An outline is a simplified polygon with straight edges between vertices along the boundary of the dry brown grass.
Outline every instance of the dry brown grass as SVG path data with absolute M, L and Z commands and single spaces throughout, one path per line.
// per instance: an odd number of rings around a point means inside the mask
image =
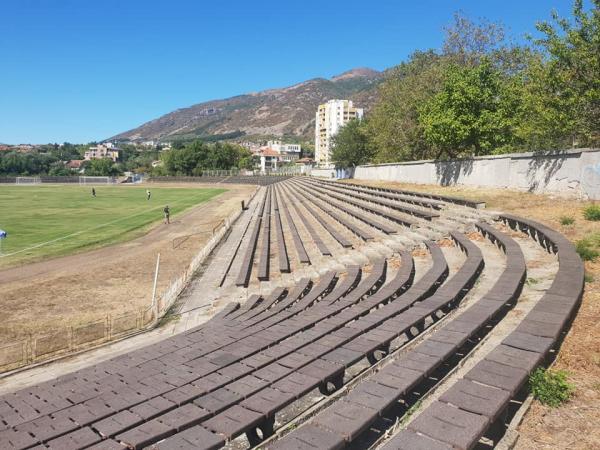
M 455 244 L 453 240 L 451 239 L 446 238 L 444 239 L 439 240 L 436 242 L 439 247 L 444 247 L 448 248 L 455 247 Z
M 388 260 L 388 266 L 396 270 L 400 268 L 402 264 L 401 259 L 397 257 L 393 257 L 389 259 Z
M 575 394 L 569 402 L 558 408 L 553 408 L 534 402 L 519 428 L 520 437 L 516 448 L 521 450 L 538 449 L 600 449 L 600 363 L 600 258 L 595 262 L 586 262 L 586 272 L 593 280 L 586 282 L 585 293 L 581 306 L 556 359 L 553 368 L 568 371 L 570 381 L 575 387 Z M 574 242 L 594 233 L 600 233 L 600 222 L 591 222 L 584 219 L 582 209 L 595 202 L 572 200 L 549 195 L 539 195 L 502 189 L 477 188 L 457 186 L 451 187 L 395 183 L 362 182 L 369 184 L 463 197 L 468 199 L 485 201 L 489 210 L 508 212 L 539 221 L 559 231 Z M 571 217 L 576 221 L 571 225 L 561 225 L 560 217 Z M 514 236 L 522 237 L 525 235 L 503 228 Z
M 162 255 L 157 290 L 159 295 L 183 272 L 192 259 L 211 237 L 213 227 L 239 207 L 240 201 L 251 195 L 252 187 L 231 186 L 228 191 L 178 217 L 168 226 L 160 224 L 153 228 L 147 235 L 133 240 L 84 253 L 57 258 L 0 271 L 0 309 L 5 313 L 0 326 L 0 345 L 35 336 L 46 335 L 75 326 L 106 319 L 108 315 L 115 317 L 124 314 L 136 314 L 150 306 L 157 252 Z M 180 244 L 174 249 L 173 241 Z

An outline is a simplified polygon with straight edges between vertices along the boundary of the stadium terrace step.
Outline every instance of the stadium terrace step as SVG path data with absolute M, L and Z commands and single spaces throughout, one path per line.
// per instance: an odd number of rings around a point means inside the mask
M 397 194 L 385 191 L 372 189 L 367 186 L 363 186 L 346 182 L 342 183 L 323 180 L 310 180 L 342 190 L 364 194 L 369 198 L 374 197 L 384 199 L 395 200 L 404 203 L 408 203 L 437 210 L 443 209 L 446 205 L 441 201 L 429 200 L 401 194 Z
M 583 293 L 583 263 L 577 255 L 571 243 L 558 233 L 539 223 L 505 214 L 500 219 L 514 229 L 526 232 L 548 251 L 558 253 L 559 269 L 551 286 L 521 322 L 521 324 L 462 378 L 458 380 L 440 397 L 439 401 L 428 407 L 407 430 L 401 431 L 396 439 L 406 440 L 412 437 L 410 429 L 431 438 L 451 445 L 455 448 L 472 448 L 493 424 L 504 425 L 502 418 L 510 399 L 515 397 L 526 383 L 528 375 L 537 367 L 547 362 L 551 348 L 560 344 L 560 336 L 571 319 Z M 485 224 L 478 224 L 478 228 L 507 252 L 507 268 L 504 273 L 512 274 L 513 266 L 521 270 L 523 265 L 518 262 L 520 249 L 509 238 Z M 449 425 L 442 434 L 436 416 L 445 412 L 445 417 L 450 415 L 454 418 L 448 421 Z M 494 295 L 493 300 L 508 288 L 503 283 Z M 525 278 L 524 271 L 516 288 L 518 293 Z M 514 287 L 518 276 L 512 275 Z M 455 427 L 456 414 L 460 415 Z
M 424 199 L 428 199 L 465 206 L 470 208 L 479 209 L 485 208 L 485 202 L 481 201 L 473 201 L 457 197 L 440 195 L 407 190 L 377 187 L 367 185 L 348 183 L 345 182 L 340 184 L 376 191 L 390 193 L 394 193 Z M 331 183 L 338 184 L 338 182 L 329 182 Z
M 375 196 L 371 196 L 363 194 L 356 194 L 345 189 L 341 189 L 334 186 L 328 185 L 326 189 L 316 187 L 318 186 L 323 186 L 316 182 L 305 183 L 311 185 L 316 189 L 319 189 L 320 192 L 333 192 L 342 194 L 347 197 L 334 196 L 336 198 L 366 209 L 363 202 L 375 203 L 385 207 L 395 209 L 404 212 L 408 214 L 428 220 L 439 217 L 439 213 L 434 213 L 429 210 L 415 208 L 404 205 L 397 201 L 390 201 L 379 199 Z M 380 209 L 372 209 L 370 210 L 377 214 L 384 215 L 384 211 Z M 346 197 L 354 198 L 361 200 L 361 203 L 356 203 Z
M 298 207 L 296 203 L 302 201 L 294 200 L 288 190 L 282 187 L 282 192 L 284 192 L 286 196 L 286 200 L 292 199 L 289 203 L 286 201 L 286 204 L 290 204 L 297 215 L 300 219 L 315 244 L 318 248 L 322 255 L 331 256 L 332 254 L 319 235 L 310 224 L 304 215 L 300 212 Z M 289 216 L 288 215 L 288 223 L 294 223 Z M 348 243 L 348 246 L 351 247 L 351 243 Z M 329 230 L 325 229 L 329 232 Z
M 279 185 L 276 188 L 279 210 L 282 211 L 285 217 L 290 231 L 292 235 L 292 238 L 298 257 L 300 263 L 310 264 L 311 262 L 295 224 L 291 217 L 288 207 L 282 196 L 282 191 L 279 190 Z M 278 226 L 282 228 L 281 221 L 281 217 L 280 217 Z M 281 230 L 281 234 L 283 237 L 283 230 Z M 325 247 L 325 252 L 328 253 L 328 251 Z
M 478 331 L 491 320 L 493 314 L 489 311 L 474 321 L 469 319 L 470 312 L 477 309 L 486 298 L 487 294 L 457 317 L 443 325 L 419 344 L 403 354 L 394 362 L 386 366 L 368 380 L 359 384 L 345 397 L 344 401 L 368 406 L 381 415 L 400 399 L 408 394 L 458 353 L 468 340 L 474 339 Z M 458 232 L 451 236 L 468 257 L 460 269 L 430 297 L 420 302 L 413 308 L 398 316 L 399 320 L 391 320 L 392 327 L 380 327 L 381 331 L 392 333 L 406 332 L 414 325 L 419 317 L 435 314 L 438 309 L 445 310 L 453 303 L 459 302 L 474 283 L 483 267 L 483 257 L 478 247 Z M 495 405 L 506 406 L 510 397 L 508 393 L 489 391 L 467 390 L 471 385 L 463 384 L 447 394 L 449 398 L 458 399 L 468 404 L 472 410 L 478 408 L 482 410 L 488 405 L 486 423 L 494 417 L 495 409 L 489 408 L 493 400 Z M 488 227 L 487 232 L 502 249 L 508 249 L 507 259 L 520 257 L 523 261 L 521 273 L 506 269 L 518 282 L 513 285 L 514 292 L 506 292 L 505 297 L 497 306 L 498 310 L 517 296 L 520 291 L 525 272 L 524 258 L 520 247 L 509 237 Z M 354 427 L 336 428 L 329 425 L 340 402 L 336 402 L 310 423 L 335 434 L 340 438 L 350 442 L 375 420 L 353 423 Z M 468 437 L 485 428 L 468 430 L 467 437 L 458 432 L 461 423 L 473 419 L 461 410 L 450 410 L 456 425 L 450 425 L 449 435 L 454 436 L 451 444 L 460 447 Z M 531 366 L 536 362 L 526 356 L 500 348 L 497 353 L 487 356 L 492 360 L 515 365 L 526 358 Z M 430 418 L 422 418 L 422 427 L 417 430 L 421 433 L 437 421 L 436 415 L 432 413 Z M 411 430 L 402 430 L 399 440 L 408 443 L 422 438 L 414 438 Z M 466 331 L 451 326 L 466 320 L 466 324 L 477 323 Z M 282 442 L 295 441 L 294 432 L 280 440 Z M 488 396 L 488 401 L 478 404 L 477 395 Z M 431 434 L 427 436 L 434 442 L 439 440 L 439 435 Z M 494 291 L 496 284 L 488 292 Z M 378 344 L 386 343 L 380 340 Z
M 286 422 L 319 400 L 329 405 L 283 438 L 267 443 L 267 449 L 336 449 L 359 444 L 370 428 L 388 414 L 399 414 L 398 402 L 426 393 L 471 352 L 517 301 L 526 279 L 525 257 L 517 241 L 486 222 L 473 223 L 476 229 L 505 254 L 506 266 L 493 275 L 488 291 L 474 290 L 485 264 L 481 245 L 456 230 L 447 204 L 480 207 L 480 203 L 407 191 L 384 190 L 346 183 L 267 177 L 252 207 L 245 232 L 237 234 L 233 268 L 235 283 L 249 297 L 242 305 L 231 301 L 207 323 L 154 344 L 0 397 L 0 448 L 93 449 L 151 448 L 155 449 L 220 448 L 243 434 L 253 447 L 270 438 L 281 420 Z M 550 288 L 512 332 L 384 445 L 388 449 L 428 449 L 471 448 L 493 427 L 503 421 L 510 401 L 522 390 L 530 373 L 551 358 L 580 303 L 583 287 L 583 266 L 572 245 L 562 235 L 536 222 L 504 214 L 499 219 L 512 228 L 527 233 L 548 251 L 557 254 L 559 269 Z M 414 245 L 426 234 L 405 227 L 425 223 L 436 229 L 441 218 L 454 245 L 443 249 L 435 242 L 425 240 L 416 261 L 408 247 L 398 253 L 383 248 L 391 242 Z M 293 274 L 301 264 L 321 264 L 324 255 L 337 264 L 318 278 Z M 254 290 L 256 279 L 265 280 L 289 272 L 288 282 L 272 289 Z M 471 293 L 468 307 L 457 309 L 467 294 Z M 354 258 L 353 244 L 364 253 L 362 258 Z M 214 182 L 238 182 L 233 175 Z
M 320 193 L 324 191 L 312 189 L 308 197 L 304 192 L 301 194 L 310 199 L 324 211 L 355 234 L 365 241 L 373 239 L 373 236 L 367 233 L 347 220 L 342 215 L 331 209 L 324 208 L 320 202 L 316 201 L 317 200 L 330 205 L 346 214 L 363 222 L 372 227 L 382 231 L 387 234 L 394 234 L 397 232 L 396 228 L 385 224 L 343 205 L 347 204 L 355 207 L 358 205 L 347 201 L 345 202 L 340 202 L 336 195 L 327 191 L 327 195 Z

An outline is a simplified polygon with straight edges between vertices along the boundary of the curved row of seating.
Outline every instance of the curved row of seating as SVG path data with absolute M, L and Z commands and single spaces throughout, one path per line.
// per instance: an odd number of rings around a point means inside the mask
M 428 220 L 439 217 L 439 213 L 430 211 L 432 209 L 418 208 L 405 205 L 406 201 L 404 197 L 389 199 L 383 199 L 368 192 L 361 191 L 355 191 L 351 189 L 344 189 L 343 184 L 339 186 L 327 184 L 327 189 L 344 195 L 364 201 L 377 204 L 387 208 L 391 208 L 413 216 Z M 322 185 L 321 183 L 311 180 L 309 184 L 316 186 Z M 439 202 L 434 205 L 440 208 L 441 202 Z M 381 211 L 380 209 L 375 211 Z
M 374 198 L 394 200 L 436 210 L 442 210 L 445 206 L 444 202 L 437 200 L 430 200 L 426 198 L 421 198 L 414 196 L 396 193 L 386 190 L 374 189 L 369 186 L 343 182 L 345 183 L 339 183 L 318 179 L 317 182 L 331 186 L 335 186 L 340 189 L 366 194 L 370 197 L 376 197 Z
M 584 267 L 572 244 L 563 236 L 543 224 L 511 215 L 502 215 L 500 219 L 514 229 L 527 233 L 548 251 L 558 253 L 559 267 L 551 286 L 515 329 L 497 346 L 460 379 L 453 384 L 438 400 L 425 409 L 423 413 L 383 448 L 391 449 L 436 448 L 452 448 L 469 449 L 475 446 L 484 434 L 494 428 L 503 428 L 509 401 L 526 386 L 529 374 L 538 367 L 549 362 L 552 349 L 556 349 L 582 298 L 584 282 Z M 490 226 L 482 226 L 482 231 L 487 234 L 494 234 Z M 498 293 L 507 292 L 503 286 Z M 515 266 L 511 264 L 505 272 Z M 500 241 L 506 248 L 507 243 Z
M 190 412 L 209 411 L 208 417 L 219 411 L 211 405 L 222 394 L 216 380 L 232 382 L 250 376 L 241 370 L 254 371 L 262 366 L 258 379 L 264 381 L 274 369 L 267 361 L 280 359 L 294 350 L 289 341 L 284 346 L 275 344 L 312 326 L 312 340 L 305 334 L 297 342 L 297 347 L 307 350 L 309 342 L 314 348 L 334 349 L 342 342 L 327 341 L 330 330 L 340 328 L 344 322 L 325 326 L 317 332 L 314 325 L 356 304 L 362 298 L 346 296 L 358 285 L 360 270 L 354 269 L 331 291 L 331 277 L 326 289 L 311 298 L 310 292 L 285 308 L 286 318 L 265 318 L 243 328 L 235 328 L 224 336 L 221 332 L 226 328 L 228 313 L 213 326 L 183 335 L 152 347 L 155 354 L 149 360 L 147 351 L 139 351 L 80 372 L 42 388 L 73 404 L 34 418 L 13 421 L 4 433 L 10 442 L 44 442 L 52 448 L 54 439 L 60 439 L 61 445 L 85 432 L 89 437 L 89 430 L 95 431 L 97 439 L 109 438 L 119 431 L 130 430 L 117 436 L 118 440 L 136 448 L 174 433 L 201 419 Z M 187 404 L 200 395 L 200 391 L 211 394 L 203 406 L 192 407 Z M 381 282 L 373 275 L 361 292 L 377 289 Z M 323 366 L 335 367 L 330 362 L 314 362 L 307 371 L 323 370 Z M 243 313 L 238 313 L 237 320 L 262 303 L 253 299 Z M 372 303 L 356 310 L 353 317 L 365 313 L 377 305 Z M 338 367 L 334 373 L 326 372 L 327 377 L 317 380 L 321 386 L 340 371 Z M 312 314 L 299 315 L 318 301 Z M 173 426 L 177 420 L 184 421 L 187 425 Z M 15 399 L 11 397 L 9 405 L 13 406 Z M 271 310 L 266 307 L 259 315 Z M 84 393 L 81 388 L 84 384 L 87 388 Z M 381 275 L 383 270 L 373 271 Z M 151 416 L 148 407 L 155 413 Z M 156 414 L 159 418 L 149 419 Z
M 403 215 L 392 212 L 388 209 L 377 206 L 373 206 L 373 203 L 362 200 L 358 200 L 352 196 L 345 197 L 346 194 L 339 195 L 335 189 L 330 188 L 325 190 L 316 185 L 306 183 L 313 191 L 322 194 L 325 198 L 334 199 L 340 202 L 365 211 L 374 215 L 383 217 L 393 222 L 409 227 L 416 225 L 415 221 Z M 365 217 L 362 221 L 382 231 L 387 234 L 393 234 L 397 232 L 396 228 L 376 221 L 370 220 Z M 350 214 L 356 217 L 354 212 Z M 364 216 L 360 215 L 359 218 Z
M 272 191 L 271 187 L 267 187 L 265 208 L 261 222 L 261 244 L 258 265 L 257 279 L 261 281 L 269 280 L 270 259 L 271 243 L 271 221 L 272 195 Z
M 310 262 L 306 246 L 307 242 L 300 238 L 299 222 L 321 254 L 325 256 L 333 255 L 331 245 L 324 242 L 328 235 L 343 249 L 353 248 L 353 236 L 365 242 L 397 233 L 405 227 L 424 226 L 435 230 L 436 225 L 417 222 L 430 222 L 439 216 L 435 209 L 411 206 L 403 199 L 379 200 L 370 193 L 360 192 L 344 189 L 344 185 L 302 178 L 295 178 L 267 188 L 254 220 L 251 233 L 244 233 L 245 252 L 239 254 L 239 272 L 235 282 L 235 286 L 248 287 L 253 280 L 268 281 L 273 279 L 271 264 L 278 269 L 278 273 L 288 273 Z M 271 227 L 275 230 L 274 240 L 277 244 L 276 251 L 271 255 Z M 431 201 L 435 208 L 442 203 Z M 322 236 L 319 229 L 324 229 L 327 234 Z M 277 266 L 271 259 L 277 257 Z M 282 215 L 285 216 L 286 228 L 284 224 Z M 414 200 L 423 204 L 425 200 Z M 220 285 L 225 283 L 226 274 Z M 298 225 L 294 222 L 299 218 Z M 298 259 L 292 259 L 296 254 Z
M 395 227 L 389 226 L 345 206 L 337 197 L 334 193 L 320 190 L 314 188 L 310 191 L 300 193 L 317 205 L 330 216 L 343 225 L 355 234 L 365 241 L 373 239 L 373 236 L 366 232 L 362 228 L 355 226 L 351 221 L 347 220 L 335 210 L 325 208 L 322 203 L 327 204 L 344 213 L 365 223 L 369 226 L 377 229 L 387 234 L 393 234 L 397 231 Z M 352 206 L 358 205 L 348 202 L 344 202 Z M 374 213 L 374 209 L 368 212 Z
M 291 205 L 291 209 L 293 209 L 298 217 L 303 224 L 312 240 L 315 244 L 322 255 L 327 256 L 331 256 L 331 252 L 320 237 L 320 235 L 315 230 L 306 218 L 304 214 L 301 213 L 296 205 L 296 203 L 290 200 L 289 194 L 286 190 L 282 188 L 280 192 L 282 193 L 285 198 L 286 211 L 288 223 L 293 224 L 293 220 L 291 219 L 287 205 Z M 282 186 L 278 186 L 279 189 Z
M 485 293 L 470 296 L 468 307 L 460 306 L 476 285 L 485 267 L 483 247 L 460 232 L 450 232 L 452 247 L 426 240 L 416 262 L 408 249 L 389 260 L 371 253 L 368 266 L 345 264 L 343 269 L 330 270 L 315 278 L 301 278 L 262 295 L 249 290 L 245 303 L 230 302 L 207 323 L 159 342 L 23 390 L 0 397 L 0 448 L 15 449 L 206 449 L 219 448 L 242 436 L 250 446 L 261 445 L 275 433 L 282 417 L 286 423 L 318 401 L 316 390 L 332 404 L 284 437 L 267 443 L 267 448 L 320 449 L 362 446 L 373 427 L 383 426 L 382 417 L 401 417 L 405 410 L 400 405 L 435 388 L 448 372 L 473 351 L 517 301 L 526 278 L 526 262 L 520 246 L 514 239 L 485 222 L 479 222 L 476 229 L 506 255 L 503 270 L 483 273 L 494 282 Z M 549 251 L 557 253 L 560 267 L 552 285 L 515 331 L 389 441 L 385 448 L 470 448 L 503 418 L 509 401 L 521 389 L 530 370 L 547 360 L 575 312 L 583 287 L 583 265 L 571 245 L 563 236 L 535 222 L 504 214 L 502 221 L 511 227 L 528 233 Z M 276 245 L 280 273 L 292 268 L 288 256 L 296 254 L 310 261 L 295 221 L 298 217 L 323 255 L 328 250 L 319 234 L 329 233 L 333 245 L 351 243 L 346 237 L 353 227 L 365 235 L 382 224 L 372 217 L 377 212 L 363 208 L 373 195 L 320 182 L 293 180 L 265 188 L 252 207 L 253 221 L 249 221 L 236 285 L 247 286 L 254 269 L 261 278 L 268 279 L 271 244 Z M 395 192 L 380 201 L 401 204 L 404 196 L 413 197 L 419 208 L 431 201 L 431 211 L 442 209 L 437 200 Z M 405 229 L 403 224 L 389 229 L 397 233 Z M 290 242 L 297 252 L 288 254 Z M 372 236 L 383 236 L 381 227 Z M 271 243 L 271 224 L 276 232 Z M 253 269 L 256 252 L 259 266 Z M 355 226 L 356 219 L 367 225 Z
M 433 194 L 425 192 L 405 190 L 406 189 L 396 189 L 365 185 L 353 183 L 342 183 L 345 185 L 367 189 L 372 191 L 397 194 L 408 196 L 420 199 L 428 199 L 465 206 L 470 208 L 479 209 L 485 208 L 485 202 L 479 201 L 474 201 L 463 198 L 452 196 Z

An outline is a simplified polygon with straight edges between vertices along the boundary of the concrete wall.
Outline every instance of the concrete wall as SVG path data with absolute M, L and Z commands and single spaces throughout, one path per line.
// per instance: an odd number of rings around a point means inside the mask
M 312 168 L 309 175 L 322 178 L 336 178 L 336 170 L 334 169 L 326 169 Z
M 433 160 L 399 163 L 359 166 L 355 168 L 354 178 L 375 180 L 446 185 L 460 185 L 514 189 L 539 193 L 551 193 L 573 198 L 600 199 L 600 149 L 578 149 L 555 152 L 510 154 L 476 157 L 471 159 L 440 161 Z

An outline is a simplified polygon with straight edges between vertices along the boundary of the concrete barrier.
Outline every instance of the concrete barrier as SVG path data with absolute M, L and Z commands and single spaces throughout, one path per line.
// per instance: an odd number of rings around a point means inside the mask
M 438 161 L 432 160 L 357 166 L 354 173 L 354 179 L 417 183 L 421 184 L 458 185 L 513 189 L 538 193 L 550 193 L 572 198 L 593 199 L 600 199 L 600 149 L 572 149 L 561 151 L 491 155 L 458 160 Z

